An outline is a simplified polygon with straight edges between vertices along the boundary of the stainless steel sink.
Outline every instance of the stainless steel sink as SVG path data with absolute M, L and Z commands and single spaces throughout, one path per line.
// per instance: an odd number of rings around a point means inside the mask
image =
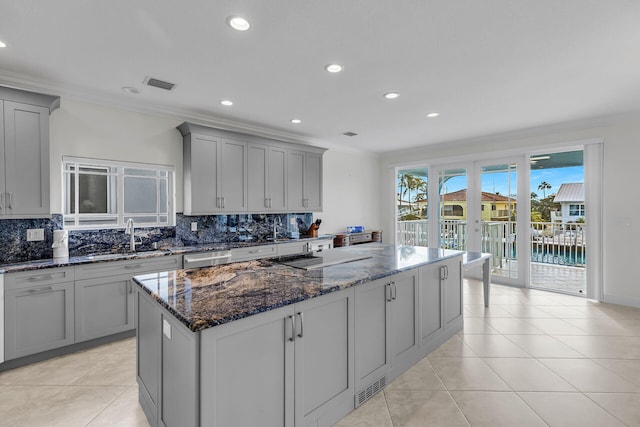
M 312 256 L 308 256 L 280 262 L 281 264 L 305 270 L 312 270 L 362 260 L 372 258 L 370 255 L 360 254 L 345 253 L 330 251 L 326 251 L 315 254 Z

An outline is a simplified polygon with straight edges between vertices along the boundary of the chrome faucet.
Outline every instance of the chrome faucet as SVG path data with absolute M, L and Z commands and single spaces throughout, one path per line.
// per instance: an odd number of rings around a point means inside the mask
M 277 239 L 277 226 L 282 224 L 281 218 L 279 216 L 275 218 L 273 222 L 273 240 L 276 241 Z
M 135 252 L 136 241 L 135 240 L 135 229 L 134 222 L 132 218 L 128 218 L 125 228 L 125 234 L 131 235 L 130 236 L 130 250 L 131 252 Z

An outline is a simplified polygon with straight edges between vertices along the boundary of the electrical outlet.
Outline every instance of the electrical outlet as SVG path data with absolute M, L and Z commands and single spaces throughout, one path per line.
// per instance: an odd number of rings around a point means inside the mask
M 196 222 L 191 222 L 191 231 L 197 231 L 198 229 L 198 223 Z
M 27 241 L 43 241 L 44 239 L 44 229 L 28 229 L 27 232 Z

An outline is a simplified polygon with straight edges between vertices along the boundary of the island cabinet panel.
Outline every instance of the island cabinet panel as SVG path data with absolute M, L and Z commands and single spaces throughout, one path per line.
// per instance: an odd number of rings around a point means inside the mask
M 443 305 L 442 283 L 440 277 L 441 264 L 431 264 L 420 269 L 420 314 L 421 312 L 420 329 L 421 346 L 425 346 L 442 332 L 443 324 L 442 303 Z
M 79 280 L 75 282 L 75 304 L 76 308 L 75 319 L 75 326 L 76 342 L 84 341 L 133 329 L 135 325 L 134 320 L 134 290 L 131 275 L 119 275 L 114 277 Z
M 353 289 L 341 291 L 202 331 L 200 370 L 201 374 L 201 424 L 209 426 L 249 425 L 278 426 L 330 425 L 353 409 L 353 371 L 354 367 L 353 346 Z
M 294 426 L 294 330 L 293 319 L 295 311 L 293 305 L 202 331 L 201 356 L 201 425 L 221 427 L 234 425 L 275 427 Z
M 418 361 L 419 343 L 419 319 L 418 315 L 419 309 L 418 286 L 419 282 L 417 269 L 405 272 L 399 273 L 391 277 L 390 288 L 391 297 L 390 306 L 390 314 L 391 320 L 390 329 L 391 337 L 390 341 L 391 349 L 391 378 L 395 378 Z
M 390 366 L 390 346 L 388 345 L 390 317 L 389 296 L 389 282 L 385 279 L 381 279 L 356 287 L 355 292 L 355 348 L 356 390 L 360 391 L 377 381 L 385 375 Z
M 353 339 L 354 329 L 354 289 L 348 289 L 309 300 L 295 305 L 296 316 L 295 355 L 295 426 L 320 425 L 331 425 L 353 409 L 354 381 L 354 344 Z
M 416 269 L 387 277 L 356 288 L 355 346 L 356 356 L 356 405 L 363 403 L 374 389 L 377 390 L 409 368 L 419 359 L 419 300 L 418 293 L 419 277 Z
M 147 418 L 152 426 L 158 426 L 158 416 L 161 370 L 160 372 L 161 349 L 162 323 L 161 311 L 158 305 L 150 296 L 143 292 L 139 292 L 137 300 L 137 337 L 136 366 L 139 395 L 139 401 Z
M 36 272 L 26 272 L 7 274 L 5 280 L 5 361 L 37 353 L 74 343 L 74 293 L 73 268 L 61 268 Z
M 160 366 L 161 370 L 160 393 L 161 404 L 158 413 L 160 425 L 166 427 L 180 427 L 206 425 L 200 423 L 200 417 L 199 368 L 199 352 L 200 334 L 192 332 L 171 314 L 162 309 L 161 316 L 162 328 L 161 341 L 161 355 Z
M 444 261 L 444 265 L 441 267 L 441 278 L 443 282 L 444 304 L 443 312 L 444 316 L 444 325 L 445 329 L 454 327 L 457 328 L 461 327 L 463 315 L 462 286 L 462 262 L 461 258 L 452 259 Z M 443 273 L 442 268 L 445 268 Z

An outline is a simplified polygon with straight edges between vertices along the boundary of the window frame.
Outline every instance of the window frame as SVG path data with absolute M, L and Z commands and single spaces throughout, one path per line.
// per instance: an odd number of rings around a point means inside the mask
M 132 218 L 138 227 L 168 227 L 175 226 L 176 221 L 175 200 L 175 166 L 77 157 L 71 156 L 62 156 L 62 187 L 63 227 L 70 230 L 125 229 L 127 219 Z M 106 169 L 105 175 L 112 177 L 107 180 L 107 205 L 112 207 L 115 202 L 115 213 L 80 213 L 79 200 L 80 172 L 81 168 Z M 129 177 L 136 177 L 156 179 L 156 212 L 140 213 L 125 213 L 125 179 Z M 160 190 L 162 180 L 166 180 L 166 213 L 162 212 Z M 137 175 L 124 172 L 132 169 L 137 169 L 153 171 L 153 175 Z M 73 173 L 74 174 L 75 196 L 73 201 L 70 200 L 70 179 L 66 179 Z M 156 222 L 137 222 L 136 217 L 156 216 Z M 102 219 L 116 221 L 107 224 L 83 223 L 83 221 L 96 221 Z M 73 165 L 75 172 L 69 172 L 68 165 Z M 71 202 L 74 204 L 74 213 L 70 213 Z M 167 216 L 167 221 L 160 221 L 160 217 Z M 113 168 L 116 172 L 107 172 Z

